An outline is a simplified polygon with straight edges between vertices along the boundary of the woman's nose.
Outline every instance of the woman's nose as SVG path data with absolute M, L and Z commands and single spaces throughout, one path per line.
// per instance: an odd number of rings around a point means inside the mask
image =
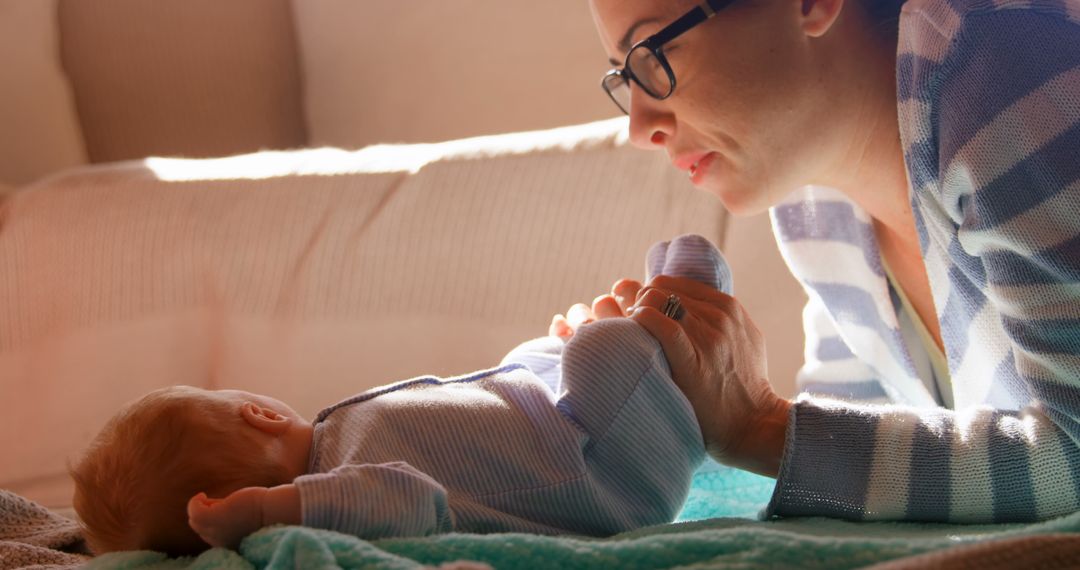
M 630 113 L 630 142 L 636 146 L 648 150 L 663 148 L 666 144 L 668 139 L 674 132 L 674 116 L 664 108 L 663 103 L 652 98 L 638 90 L 634 90 L 631 94 Z

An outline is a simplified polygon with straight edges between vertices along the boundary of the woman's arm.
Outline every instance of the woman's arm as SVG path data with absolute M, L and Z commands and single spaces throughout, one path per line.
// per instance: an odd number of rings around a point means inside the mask
M 938 121 L 936 131 L 908 136 L 909 164 L 916 165 L 912 181 L 936 264 L 944 264 L 951 294 L 943 307 L 953 359 L 953 381 L 969 401 L 993 401 L 993 391 L 1022 408 L 974 406 L 957 411 L 890 406 L 862 406 L 801 396 L 792 406 L 777 487 L 769 512 L 776 515 L 824 515 L 856 519 L 995 522 L 1040 520 L 1080 509 L 1080 256 L 1080 155 L 1080 27 L 1061 12 L 1013 9 L 971 16 L 940 47 L 901 57 L 901 73 L 932 70 L 922 99 L 902 107 Z M 770 399 L 747 397 L 760 391 L 759 371 L 714 344 L 732 342 L 740 350 L 755 351 L 754 335 L 732 332 L 742 327 L 738 310 L 675 283 L 652 283 L 681 295 L 691 312 L 715 311 L 713 331 L 696 319 L 679 328 L 647 309 L 656 335 L 687 376 L 680 381 L 696 407 L 722 416 L 715 425 L 752 425 L 748 433 L 760 433 L 762 418 L 769 417 Z M 756 461 L 753 450 L 772 458 L 775 447 L 744 436 L 724 445 L 729 465 Z M 949 55 L 936 63 L 919 58 L 949 51 Z M 742 395 L 730 385 L 750 384 Z M 732 437 L 718 428 L 711 437 Z

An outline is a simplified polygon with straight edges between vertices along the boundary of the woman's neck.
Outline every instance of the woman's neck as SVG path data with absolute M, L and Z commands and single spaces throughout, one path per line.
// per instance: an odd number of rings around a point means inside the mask
M 850 46 L 843 92 L 837 95 L 843 99 L 843 112 L 838 114 L 839 125 L 836 131 L 837 150 L 828 185 L 841 191 L 859 205 L 882 229 L 892 234 L 907 248 L 919 248 L 910 201 L 909 183 L 900 139 L 895 77 L 896 49 L 894 41 L 882 39 L 871 34 L 864 34 Z

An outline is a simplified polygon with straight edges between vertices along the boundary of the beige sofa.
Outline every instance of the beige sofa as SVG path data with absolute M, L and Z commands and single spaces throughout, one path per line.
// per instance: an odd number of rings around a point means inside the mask
M 804 298 L 776 253 L 765 217 L 731 220 L 714 199 L 691 188 L 661 153 L 645 153 L 627 145 L 624 118 L 530 132 L 600 118 L 611 112 L 595 84 L 604 59 L 593 39 L 584 2 L 474 2 L 458 6 L 449 27 L 446 3 L 355 3 L 342 0 L 161 0 L 151 3 L 134 0 L 0 0 L 0 29 L 34 36 L 41 49 L 2 69 L 11 74 L 27 67 L 49 97 L 1 95 L 0 116 L 22 103 L 23 145 L 10 130 L 0 142 L 0 180 L 11 189 L 0 195 L 0 400 L 8 406 L 0 418 L 0 486 L 59 509 L 71 500 L 65 466 L 120 404 L 154 387 L 178 383 L 259 390 L 289 401 L 304 414 L 369 386 L 421 374 L 451 375 L 494 365 L 515 343 L 544 333 L 552 314 L 604 291 L 616 277 L 641 276 L 643 254 L 651 242 L 685 232 L 702 233 L 723 247 L 733 267 L 738 295 L 767 336 L 772 377 L 780 393 L 791 395 L 802 352 L 799 314 Z M 370 142 L 441 140 L 445 143 L 367 146 Z M 468 70 L 449 73 L 463 53 L 472 54 Z M 497 55 L 476 56 L 489 44 L 501 46 Z M 558 48 L 536 48 L 550 37 L 562 40 Z M 500 130 L 511 134 L 460 138 Z M 510 32 L 510 22 L 533 23 Z

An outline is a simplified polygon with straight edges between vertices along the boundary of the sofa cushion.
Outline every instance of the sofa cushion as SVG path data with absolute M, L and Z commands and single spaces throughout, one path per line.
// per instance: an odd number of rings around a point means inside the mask
M 300 102 L 301 84 L 289 0 L 93 0 L 61 0 L 59 14 L 63 63 L 71 80 L 90 159 L 95 163 L 156 155 L 202 157 L 304 146 L 306 138 Z
M 56 20 L 57 0 L 0 0 L 0 86 L 0 126 L 0 184 L 22 185 L 51 172 L 86 162 L 86 154 L 74 107 L 71 89 L 60 66 L 59 44 Z

